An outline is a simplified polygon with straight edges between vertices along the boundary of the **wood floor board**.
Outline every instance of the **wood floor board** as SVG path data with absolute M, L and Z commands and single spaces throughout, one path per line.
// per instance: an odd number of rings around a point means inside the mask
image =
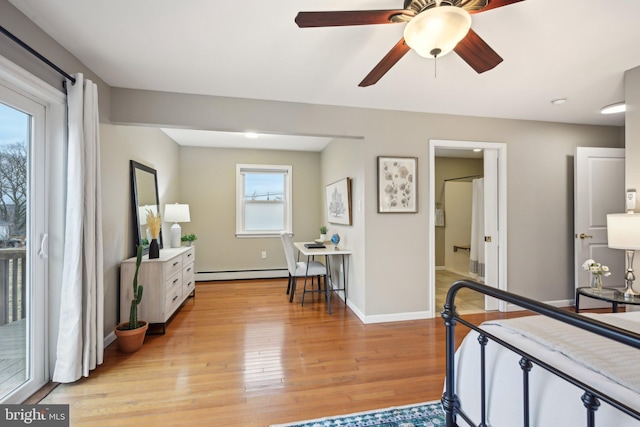
M 198 283 L 196 297 L 187 300 L 168 326 L 166 335 L 147 336 L 142 350 L 130 355 L 119 353 L 115 342 L 105 350 L 105 362 L 82 381 L 58 386 L 41 402 L 70 404 L 71 426 L 175 426 L 182 425 L 201 426 L 254 427 L 440 399 L 444 378 L 444 348 L 445 332 L 442 319 L 437 319 L 365 325 L 336 297 L 333 301 L 333 315 L 327 315 L 325 301 L 318 294 L 306 300 L 303 308 L 298 300 L 290 304 L 285 293 L 286 279 Z M 474 314 L 476 320 L 507 316 L 499 314 Z M 460 342 L 466 330 L 459 326 L 456 341 Z

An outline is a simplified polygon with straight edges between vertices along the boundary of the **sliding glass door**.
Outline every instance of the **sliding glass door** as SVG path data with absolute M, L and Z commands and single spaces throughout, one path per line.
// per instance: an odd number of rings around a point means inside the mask
M 47 365 L 45 303 L 47 278 L 46 261 L 46 229 L 45 154 L 45 107 L 15 88 L 0 81 L 0 403 L 19 403 L 45 384 L 48 378 Z

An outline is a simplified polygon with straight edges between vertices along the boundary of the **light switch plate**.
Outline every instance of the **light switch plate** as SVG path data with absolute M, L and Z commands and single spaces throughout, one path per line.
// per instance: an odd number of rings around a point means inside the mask
M 627 190 L 626 197 L 626 208 L 628 212 L 630 210 L 633 211 L 636 209 L 636 191 L 633 189 L 629 189 L 631 190 Z

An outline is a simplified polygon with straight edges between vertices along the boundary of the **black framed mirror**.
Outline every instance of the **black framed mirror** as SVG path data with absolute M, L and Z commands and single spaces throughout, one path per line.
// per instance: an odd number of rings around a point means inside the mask
M 145 255 L 149 250 L 149 245 L 151 238 L 147 231 L 146 220 L 147 209 L 155 213 L 160 212 L 160 207 L 158 193 L 157 174 L 155 169 L 132 160 L 130 162 L 132 206 L 133 222 L 135 228 L 134 235 L 134 246 L 143 245 Z M 162 234 L 161 230 L 157 241 L 160 249 L 163 247 Z

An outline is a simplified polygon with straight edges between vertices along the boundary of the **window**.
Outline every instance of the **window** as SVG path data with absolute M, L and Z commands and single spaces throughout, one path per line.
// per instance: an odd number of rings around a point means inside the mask
M 277 236 L 282 231 L 292 232 L 291 176 L 293 167 L 282 165 L 259 165 L 237 164 L 236 169 L 236 237 L 250 237 Z

